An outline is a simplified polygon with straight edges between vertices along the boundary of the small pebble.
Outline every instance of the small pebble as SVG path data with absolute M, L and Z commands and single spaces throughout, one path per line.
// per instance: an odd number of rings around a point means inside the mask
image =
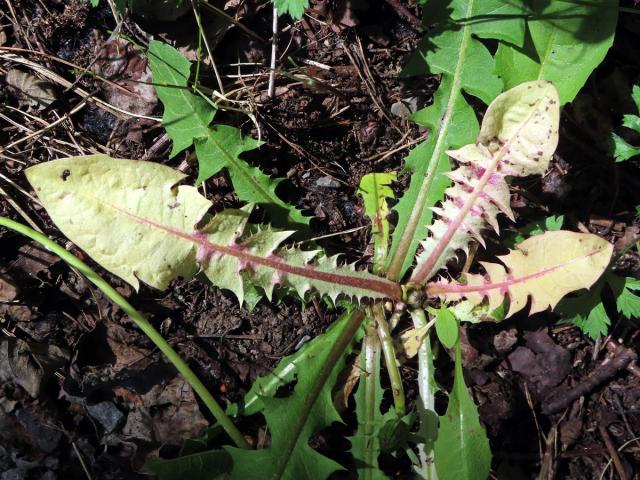
M 390 109 L 391 113 L 395 115 L 403 118 L 414 113 L 418 110 L 418 97 L 408 97 L 396 102 L 392 104 Z
M 121 426 L 124 420 L 124 414 L 115 406 L 113 402 L 108 401 L 104 401 L 93 405 L 88 405 L 87 410 L 90 416 L 97 420 L 104 429 L 106 434 L 112 433 L 116 429 Z
M 320 187 L 331 188 L 340 188 L 341 184 L 339 182 L 332 178 L 328 176 L 324 176 L 319 178 L 316 180 L 316 186 Z

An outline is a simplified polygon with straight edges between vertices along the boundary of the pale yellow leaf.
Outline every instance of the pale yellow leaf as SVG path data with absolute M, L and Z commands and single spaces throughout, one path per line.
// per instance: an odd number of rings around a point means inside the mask
M 430 327 L 426 325 L 422 327 L 410 329 L 400 334 L 399 339 L 401 350 L 407 358 L 412 358 L 416 355 L 426 336 Z
M 439 207 L 432 209 L 439 217 L 429 228 L 431 235 L 423 243 L 423 252 L 418 256 L 416 267 L 411 279 L 412 283 L 418 284 L 435 275 L 458 250 L 468 251 L 469 241 L 474 240 L 484 246 L 482 230 L 489 226 L 499 233 L 497 214 L 504 213 L 510 220 L 514 219 L 510 206 L 510 196 L 506 176 L 523 176 L 545 173 L 558 142 L 559 108 L 558 92 L 551 82 L 535 81 L 520 85 L 501 94 L 491 103 L 484 117 L 477 142 L 446 152 L 459 163 L 459 167 L 446 175 L 455 183 L 445 191 L 446 198 Z
M 140 281 L 163 290 L 175 276 L 190 277 L 196 272 L 195 261 L 196 247 L 192 241 L 155 228 L 154 223 L 168 226 L 187 233 L 196 233 L 196 225 L 212 204 L 193 187 L 184 185 L 175 186 L 186 176 L 166 166 L 150 162 L 114 159 L 102 154 L 82 157 L 73 157 L 40 164 L 27 170 L 26 175 L 53 221 L 63 233 L 107 270 L 126 281 L 137 289 Z
M 507 317 L 523 309 L 531 298 L 530 314 L 543 311 L 549 307 L 553 308 L 567 294 L 577 290 L 590 288 L 598 279 L 608 266 L 614 247 L 604 239 L 596 235 L 564 231 L 551 231 L 543 234 L 531 237 L 521 243 L 507 255 L 499 257 L 504 265 L 482 262 L 487 275 L 475 274 L 468 275 L 466 284 L 442 281 L 428 285 L 427 290 L 429 294 L 441 296 L 444 300 L 453 301 L 466 298 L 473 304 L 479 304 L 487 297 L 490 311 L 499 307 L 507 294 L 511 303 Z

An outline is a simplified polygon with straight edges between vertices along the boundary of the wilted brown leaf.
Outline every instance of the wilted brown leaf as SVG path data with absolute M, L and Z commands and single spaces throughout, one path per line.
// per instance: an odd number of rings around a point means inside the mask
M 10 69 L 6 75 L 6 83 L 20 93 L 20 99 L 24 104 L 40 108 L 45 108 L 56 100 L 55 90 L 51 83 L 44 81 L 33 75 L 16 69 Z

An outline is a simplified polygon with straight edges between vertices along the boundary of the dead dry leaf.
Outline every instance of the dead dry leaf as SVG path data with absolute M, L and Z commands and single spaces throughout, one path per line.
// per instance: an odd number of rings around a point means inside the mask
M 0 340 L 0 381 L 7 382 L 13 382 L 25 389 L 32 397 L 37 398 L 46 382 L 51 378 L 55 371 L 70 360 L 68 352 L 54 345 L 45 345 L 14 338 L 5 338 Z
M 51 83 L 44 81 L 33 75 L 16 69 L 10 69 L 6 75 L 6 83 L 20 93 L 20 101 L 26 105 L 41 108 L 45 108 L 56 100 L 55 89 Z
M 344 384 L 341 397 L 341 402 L 345 408 L 348 406 L 349 397 L 350 397 L 356 385 L 358 384 L 360 377 L 367 374 L 360 366 L 360 354 L 354 360 L 351 370 Z
M 121 109 L 141 115 L 151 115 L 158 101 L 152 82 L 151 73 L 148 67 L 147 57 L 131 43 L 126 40 L 114 37 L 99 46 L 96 50 L 96 60 L 92 68 L 93 72 L 112 81 L 101 85 L 104 90 L 105 99 L 111 104 Z
M 400 335 L 399 342 L 400 351 L 404 352 L 404 356 L 407 358 L 411 358 L 416 355 L 428 331 L 428 326 L 422 326 L 424 327 L 410 329 L 404 332 Z
M 146 394 L 138 396 L 142 401 L 142 406 L 138 403 L 128 416 L 123 432 L 126 438 L 171 445 L 181 445 L 184 439 L 196 437 L 208 426 L 208 422 L 201 413 L 192 389 L 185 380 L 176 375 L 168 384 L 156 384 Z
M 21 270 L 33 277 L 37 277 L 40 273 L 46 273 L 52 265 L 60 261 L 58 257 L 53 254 L 43 247 L 35 243 L 28 243 L 19 247 L 17 260 L 13 263 L 12 268 L 17 270 Z
M 18 294 L 18 288 L 10 277 L 5 274 L 0 274 L 0 302 L 9 302 L 15 300 Z

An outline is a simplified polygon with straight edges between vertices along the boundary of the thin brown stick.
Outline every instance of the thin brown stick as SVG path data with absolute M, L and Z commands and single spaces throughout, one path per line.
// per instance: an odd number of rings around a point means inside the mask
M 357 62 L 348 45 L 344 43 L 342 45 L 343 49 L 364 85 L 367 92 L 375 105 L 388 122 L 390 126 L 396 130 L 400 135 L 404 135 L 402 131 L 393 121 L 385 109 L 378 97 L 379 96 L 376 90 L 376 83 L 368 66 L 362 45 L 359 37 L 356 37 L 359 56 L 362 63 L 362 66 Z
M 66 120 L 72 115 L 76 113 L 82 109 L 87 104 L 86 100 L 82 100 L 76 107 L 74 107 L 71 111 L 66 113 L 61 117 L 53 122 L 45 126 L 41 129 L 33 132 L 5 146 L 0 146 L 0 153 L 8 150 L 16 146 L 29 140 L 34 137 L 39 136 L 45 133 Z
M 598 427 L 599 432 L 605 444 L 620 480 L 628 480 L 627 474 L 621 459 L 613 442 L 606 428 L 603 424 L 599 424 Z
M 618 345 L 614 352 L 614 356 L 608 361 L 599 366 L 588 376 L 574 387 L 568 390 L 564 389 L 558 389 L 545 399 L 542 408 L 542 412 L 547 415 L 555 413 L 565 408 L 578 398 L 588 393 L 606 381 L 612 378 L 616 373 L 625 368 L 633 361 L 637 359 L 636 352 L 622 345 Z
M 29 216 L 15 201 L 1 186 L 0 189 L 0 193 L 5 199 L 15 210 L 33 229 L 41 233 L 43 232 L 38 226 Z

